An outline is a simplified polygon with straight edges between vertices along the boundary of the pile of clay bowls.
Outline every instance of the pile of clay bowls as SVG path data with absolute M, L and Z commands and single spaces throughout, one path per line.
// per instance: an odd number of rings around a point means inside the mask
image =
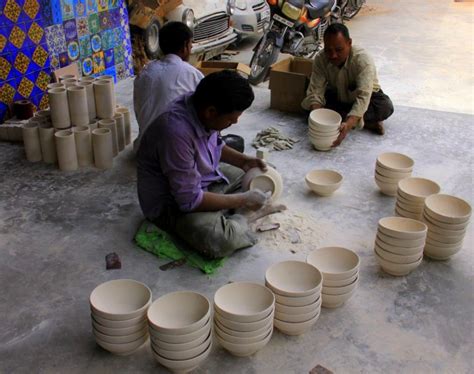
M 400 181 L 411 176 L 413 170 L 414 162 L 410 157 L 399 153 L 390 152 L 379 155 L 376 161 L 375 174 L 375 181 L 382 193 L 391 196 L 396 196 L 399 182 Z
M 340 247 L 325 247 L 312 251 L 307 257 L 307 263 L 317 268 L 321 272 L 323 277 L 321 299 L 322 297 L 322 306 L 326 308 L 336 308 L 342 305 L 353 296 L 357 287 L 359 279 L 359 269 L 360 263 L 359 256 L 354 252 L 348 249 Z
M 320 271 L 313 266 L 304 262 L 296 261 L 285 261 L 273 265 L 266 271 L 265 278 L 265 284 L 273 291 L 276 300 L 275 305 L 275 309 L 274 326 L 283 333 L 289 335 L 300 335 L 311 329 L 318 319 L 320 314 L 321 304 L 322 275 Z
M 331 170 L 313 170 L 306 174 L 305 180 L 308 186 L 312 191 L 321 196 L 329 196 L 333 194 L 341 185 L 343 181 L 343 176 L 339 173 L 335 171 Z
M 423 178 L 409 177 L 400 181 L 398 185 L 397 196 L 397 200 L 395 208 L 395 212 L 398 216 L 420 220 L 422 217 L 424 206 L 424 202 L 427 197 L 440 192 L 440 186 L 433 181 Z
M 273 168 L 267 165 L 267 171 L 264 172 L 258 167 L 250 169 L 244 176 L 242 180 L 242 189 L 245 191 L 254 189 L 258 189 L 264 192 L 270 192 L 270 200 L 273 202 L 277 200 L 280 197 L 283 190 L 283 181 L 281 175 Z
M 308 132 L 310 141 L 316 150 L 322 151 L 326 151 L 330 150 L 333 144 L 339 135 L 342 118 L 337 112 L 329 109 L 322 108 L 320 109 L 316 109 L 311 112 L 308 119 Z
M 379 220 L 374 250 L 377 261 L 385 272 L 391 275 L 398 276 L 406 275 L 418 267 L 422 261 L 423 255 L 423 249 L 425 244 L 427 232 L 427 226 L 422 222 L 413 219 L 402 217 L 386 217 Z
M 245 282 L 238 282 L 228 284 L 222 287 L 215 293 L 214 300 L 214 327 L 215 335 L 221 346 L 234 356 L 244 357 L 252 355 L 263 348 L 270 341 L 273 330 L 273 322 L 275 303 L 275 299 L 273 293 L 267 288 L 260 284 Z
M 152 292 L 147 286 L 134 280 L 126 279 L 119 279 L 106 282 L 96 287 L 92 292 L 90 296 L 90 303 L 93 332 L 97 344 L 109 352 L 119 355 L 127 355 L 132 353 L 144 344 L 148 338 L 147 321 L 146 316 L 147 310 L 151 303 L 152 297 Z
M 463 242 L 470 219 L 472 210 L 470 204 L 462 199 L 453 196 L 442 194 L 429 196 L 425 201 L 425 205 L 423 213 L 423 219 L 428 227 L 428 231 L 424 253 L 428 257 L 438 260 L 445 260 L 457 253 L 462 249 Z
M 174 372 L 184 373 L 195 369 L 207 358 L 212 348 L 211 309 L 208 299 L 201 294 L 189 291 L 180 291 L 167 294 L 155 300 L 148 310 L 148 318 L 152 352 L 156 360 L 163 366 Z

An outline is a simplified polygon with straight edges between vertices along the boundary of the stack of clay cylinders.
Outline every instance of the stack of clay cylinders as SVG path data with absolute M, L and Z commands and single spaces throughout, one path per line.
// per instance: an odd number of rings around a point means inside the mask
M 38 126 L 38 122 L 31 121 L 23 125 L 22 132 L 23 139 L 25 150 L 27 160 L 31 162 L 38 162 L 42 160 L 42 155 L 39 135 Z
M 75 143 L 75 139 L 74 132 L 70 129 L 66 130 L 61 130 L 54 133 L 56 146 L 59 169 L 63 171 L 72 171 L 78 169 L 78 163 Z
M 108 78 L 109 76 L 98 77 L 97 81 L 93 81 L 96 106 L 96 114 L 98 118 L 103 119 L 108 119 L 112 118 L 115 112 L 115 102 L 114 83 L 113 78 Z
M 115 157 L 118 153 L 118 140 L 116 122 L 114 119 L 103 119 L 99 121 L 99 123 L 98 127 L 101 128 L 106 128 L 110 130 L 112 134 L 112 144 L 113 156 Z
M 131 142 L 131 119 L 130 112 L 127 108 L 120 106 L 119 105 L 116 109 L 116 113 L 120 113 L 122 114 L 124 119 L 125 137 L 125 146 L 129 145 Z
M 52 83 L 48 84 L 48 86 L 47 87 L 49 91 L 49 89 L 58 88 L 65 88 L 65 85 L 63 83 L 57 82 L 56 83 Z
M 125 147 L 125 131 L 124 118 L 123 114 L 116 112 L 116 113 L 113 118 L 116 122 L 117 134 L 118 152 L 122 151 Z
M 89 121 L 91 121 L 96 118 L 96 108 L 94 92 L 93 85 L 92 81 L 81 81 L 77 83 L 77 86 L 82 87 L 84 87 L 86 91 L 87 101 L 87 105 L 89 117 Z
M 38 126 L 39 132 L 39 136 L 42 154 L 44 162 L 50 164 L 55 164 L 57 161 L 57 155 L 54 136 L 55 129 L 49 123 L 43 123 Z
M 95 166 L 100 169 L 109 169 L 113 167 L 113 156 L 112 137 L 112 131 L 107 128 L 99 128 L 92 131 L 92 138 L 93 150 Z
M 78 164 L 80 167 L 91 166 L 93 163 L 93 152 L 92 145 L 91 134 L 89 126 L 86 125 L 82 126 L 77 126 L 73 128 L 77 157 Z
M 58 77 L 59 82 L 61 82 L 66 79 L 74 79 L 72 78 L 76 79 L 76 75 L 72 74 L 64 74 L 66 75 L 62 75 Z
M 87 92 L 85 87 L 75 85 L 67 88 L 68 103 L 71 122 L 72 126 L 81 126 L 88 125 L 90 120 L 89 117 Z
M 69 111 L 68 98 L 66 88 L 53 88 L 48 90 L 49 101 L 50 105 L 51 116 L 51 120 L 54 128 L 59 130 L 64 129 L 71 127 L 71 123 Z
M 98 126 L 99 120 L 98 120 L 95 118 L 89 122 L 89 127 L 92 134 L 92 131 L 98 128 Z
M 77 84 L 77 79 L 75 78 L 69 78 L 62 80 L 62 82 L 66 88 L 74 86 Z
M 37 111 L 34 116 L 36 120 L 38 120 L 42 122 L 43 123 L 51 123 L 51 114 L 50 110 L 39 110 L 41 111 Z
M 95 77 L 89 76 L 84 76 L 79 79 L 79 82 L 93 82 L 97 79 Z

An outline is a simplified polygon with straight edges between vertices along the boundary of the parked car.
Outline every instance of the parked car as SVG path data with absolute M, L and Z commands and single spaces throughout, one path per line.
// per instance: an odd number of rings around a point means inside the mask
M 270 8 L 268 4 L 265 0 L 235 0 L 235 8 L 231 18 L 233 27 L 240 39 L 241 39 L 247 36 L 256 36 L 262 33 L 266 24 L 269 24 L 270 20 Z

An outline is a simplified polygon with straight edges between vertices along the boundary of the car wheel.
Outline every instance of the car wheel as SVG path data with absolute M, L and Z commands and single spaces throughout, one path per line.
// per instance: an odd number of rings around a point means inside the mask
M 145 49 L 147 56 L 150 60 L 158 58 L 160 48 L 159 47 L 159 33 L 160 25 L 158 21 L 154 20 L 148 27 L 145 31 L 144 39 Z

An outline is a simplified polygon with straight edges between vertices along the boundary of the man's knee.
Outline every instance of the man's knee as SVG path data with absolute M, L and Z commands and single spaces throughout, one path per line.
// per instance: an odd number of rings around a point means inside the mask
M 380 115 L 383 119 L 381 120 L 384 120 L 388 118 L 393 114 L 394 110 L 393 102 L 391 100 L 387 95 L 385 95 L 383 103 L 380 110 Z

